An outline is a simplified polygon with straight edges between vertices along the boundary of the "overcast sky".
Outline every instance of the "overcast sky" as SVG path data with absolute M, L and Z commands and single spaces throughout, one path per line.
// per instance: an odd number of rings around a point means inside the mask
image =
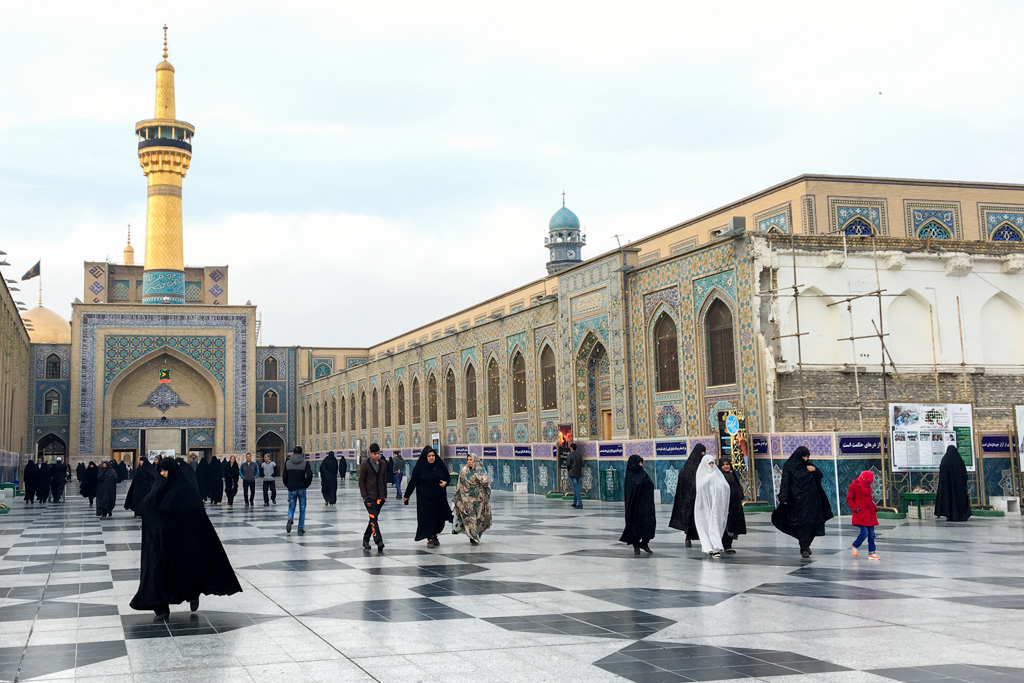
M 563 192 L 588 231 L 588 257 L 613 248 L 615 233 L 636 239 L 801 173 L 818 173 L 1023 182 L 1021 61 L 1014 29 L 1024 18 L 1023 2 L 575 2 L 387 2 L 204 2 L 19 3 L 5 8 L 0 33 L 0 249 L 8 253 L 4 277 L 19 278 L 42 255 L 44 304 L 67 317 L 83 286 L 82 261 L 120 258 L 130 223 L 138 262 L 143 261 L 146 188 L 137 156 L 134 122 L 153 116 L 154 83 L 165 21 L 169 26 L 170 60 L 176 68 L 177 117 L 196 125 L 192 165 L 184 184 L 185 263 L 231 266 L 230 303 L 257 303 L 263 322 L 262 344 L 340 346 L 373 344 L 545 275 L 543 237 Z M 15 296 L 33 307 L 37 296 L 35 280 Z

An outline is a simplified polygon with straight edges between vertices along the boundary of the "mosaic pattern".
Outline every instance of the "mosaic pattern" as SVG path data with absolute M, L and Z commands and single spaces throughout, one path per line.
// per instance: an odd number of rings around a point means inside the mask
M 683 419 L 678 409 L 673 405 L 662 406 L 658 411 L 657 424 L 661 433 L 667 436 L 674 436 L 679 433 L 683 426 Z
M 61 378 L 70 378 L 71 374 L 71 349 L 70 345 L 44 344 L 37 345 L 33 344 L 31 348 L 34 357 L 35 377 L 38 379 L 46 379 L 46 361 L 50 355 L 56 354 L 60 358 Z
M 140 444 L 139 437 L 139 430 L 135 429 L 111 429 L 111 441 L 112 448 L 116 449 L 121 448 L 121 449 L 138 448 Z
M 774 208 L 762 213 L 755 215 L 754 220 L 760 233 L 778 233 L 789 234 L 792 223 L 792 210 L 791 205 L 787 203 L 783 206 Z
M 111 285 L 111 299 L 114 301 L 126 301 L 129 297 L 129 282 L 126 280 L 114 280 Z
M 850 224 L 859 221 L 869 226 L 875 234 L 889 235 L 885 200 L 861 198 L 841 198 L 829 197 L 831 232 L 841 232 L 848 229 Z
M 329 376 L 333 372 L 334 362 L 333 358 L 314 358 L 313 362 L 314 378 L 319 379 Z
M 142 301 L 146 304 L 183 304 L 185 300 L 185 284 L 183 271 L 147 271 L 143 272 L 143 286 Z
M 644 294 L 644 303 L 645 319 L 649 322 L 657 308 L 663 304 L 674 312 L 678 312 L 679 292 L 677 285 L 668 288 Z
M 529 439 L 529 431 L 525 423 L 519 422 L 514 424 L 513 429 L 513 437 L 516 443 L 527 443 Z
M 905 200 L 905 220 L 907 228 L 907 236 L 922 238 L 930 237 L 934 239 L 962 239 L 962 229 L 959 203 L 914 202 Z
M 213 427 L 217 424 L 215 419 L 202 418 L 191 418 L 175 419 L 169 418 L 147 419 L 130 418 L 128 419 L 117 419 L 111 420 L 111 424 L 112 428 L 123 429 L 142 429 L 166 427 L 173 428 L 182 428 Z
M 1018 206 L 999 206 L 979 204 L 980 220 L 989 239 L 993 241 L 1022 241 L 1024 237 L 1024 207 Z
M 179 395 L 173 390 L 169 384 L 160 384 L 147 398 L 139 407 L 153 407 L 158 409 L 161 413 L 165 413 L 172 407 L 188 406 L 189 404 L 183 401 Z
M 802 226 L 804 234 L 813 234 L 816 232 L 815 213 L 815 197 L 812 195 L 805 195 L 801 201 L 801 208 Z
M 110 335 L 104 337 L 104 394 L 115 378 L 131 364 L 152 352 L 167 348 L 175 349 L 190 358 L 209 371 L 224 389 L 226 379 L 226 337 L 222 336 L 127 335 Z
M 187 444 L 189 448 L 208 448 L 213 447 L 215 438 L 215 432 L 214 428 L 190 428 L 187 433 Z
M 199 303 L 202 299 L 202 285 L 198 282 L 186 282 L 185 289 L 185 299 L 187 303 Z

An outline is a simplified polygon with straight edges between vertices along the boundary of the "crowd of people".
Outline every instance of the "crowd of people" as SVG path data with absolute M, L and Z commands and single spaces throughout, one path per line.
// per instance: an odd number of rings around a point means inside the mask
M 268 455 L 258 464 L 248 452 L 241 463 L 233 455 L 226 459 L 142 458 L 134 472 L 126 461 L 104 460 L 78 464 L 76 471 L 81 493 L 102 517 L 112 517 L 119 482 L 131 480 L 123 506 L 142 520 L 141 585 L 130 606 L 154 612 L 158 621 L 169 618 L 169 606 L 186 602 L 196 612 L 201 595 L 230 595 L 242 590 L 206 511 L 207 505 L 232 505 L 241 479 L 246 507 L 254 506 L 256 480 L 263 480 L 264 506 L 276 504 L 276 478 L 280 476 L 289 496 L 286 533 L 291 534 L 298 509 L 298 534 L 305 534 L 307 492 L 315 475 L 301 447 L 296 446 L 280 470 Z M 385 546 L 379 518 L 392 486 L 405 505 L 416 497 L 416 541 L 426 541 L 427 548 L 436 548 L 447 523 L 476 546 L 492 524 L 490 480 L 482 460 L 470 454 L 460 471 L 450 504 L 447 493 L 452 474 L 441 457 L 430 445 L 422 449 L 403 492 L 404 461 L 398 453 L 387 458 L 375 442 L 358 469 L 358 490 L 368 517 L 361 547 L 368 552 L 372 540 L 381 554 Z M 669 526 L 684 532 L 685 547 L 699 541 L 702 552 L 716 559 L 736 552 L 732 544 L 746 532 L 743 485 L 728 458 L 718 464 L 702 444 L 695 444 L 678 477 Z M 778 530 L 797 539 L 802 558 L 810 558 L 814 539 L 825 534 L 825 523 L 835 515 L 822 484 L 822 472 L 811 463 L 809 449 L 799 446 L 784 464 L 772 522 Z M 623 490 L 625 525 L 619 541 L 632 546 L 636 555 L 653 553 L 649 543 L 656 536 L 655 486 L 640 454 L 628 456 Z M 966 467 L 956 448 L 950 445 L 940 466 L 935 515 L 951 521 L 965 521 L 971 514 Z M 850 551 L 857 558 L 865 540 L 868 544 L 869 559 L 877 560 L 875 529 L 878 525 L 872 471 L 864 471 L 849 485 L 846 497 L 853 524 L 860 529 Z M 71 468 L 59 459 L 47 464 L 42 457 L 25 465 L 26 503 L 60 502 L 71 479 Z M 336 505 L 339 480 L 346 480 L 347 462 L 330 452 L 317 468 L 325 507 Z M 579 483 L 583 461 L 574 443 L 566 447 L 562 462 L 574 491 L 573 508 L 582 509 Z

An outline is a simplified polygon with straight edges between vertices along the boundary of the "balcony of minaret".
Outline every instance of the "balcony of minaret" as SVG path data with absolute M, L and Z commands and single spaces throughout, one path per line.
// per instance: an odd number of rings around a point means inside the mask
M 138 148 L 140 152 L 145 149 L 153 147 L 168 147 L 180 149 L 190 153 L 192 149 L 191 141 L 195 131 L 194 126 L 184 121 L 161 121 L 149 120 L 140 122 L 136 126 L 136 131 L 139 141 Z

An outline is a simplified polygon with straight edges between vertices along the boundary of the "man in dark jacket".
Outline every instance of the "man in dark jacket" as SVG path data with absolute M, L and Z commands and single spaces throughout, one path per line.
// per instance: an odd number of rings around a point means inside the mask
M 581 482 L 583 463 L 582 455 L 577 449 L 576 443 L 572 443 L 566 460 L 569 479 L 573 488 L 573 503 L 572 507 L 576 509 L 582 509 L 581 486 Z
M 385 547 L 379 525 L 379 516 L 382 505 L 386 502 L 388 489 L 387 464 L 380 458 L 380 449 L 378 443 L 372 443 L 369 448 L 370 454 L 361 464 L 358 477 L 360 492 L 369 517 L 369 521 L 363 536 L 363 549 L 370 550 L 369 540 L 372 535 L 378 548 L 378 552 L 382 552 Z
M 243 494 L 246 508 L 254 505 L 255 489 L 256 480 L 259 475 L 260 470 L 258 464 L 252 461 L 252 453 L 246 453 L 245 460 L 240 467 L 240 475 L 242 479 L 243 489 Z
M 283 469 L 282 479 L 288 490 L 288 520 L 286 526 L 286 532 L 290 534 L 293 524 L 296 501 L 300 508 L 298 532 L 301 535 L 305 533 L 304 526 L 306 507 L 306 492 L 312 481 L 312 472 L 310 464 L 306 460 L 301 446 L 295 446 Z

